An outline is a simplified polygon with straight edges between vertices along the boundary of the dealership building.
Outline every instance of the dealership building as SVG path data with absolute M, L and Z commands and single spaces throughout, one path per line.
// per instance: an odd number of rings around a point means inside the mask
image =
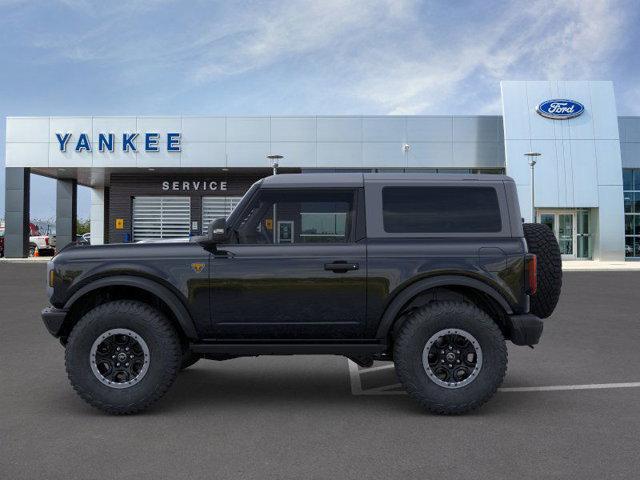
M 548 224 L 557 236 L 565 259 L 618 260 L 640 258 L 640 117 L 618 117 L 613 84 L 607 81 L 502 81 L 502 116 L 449 115 L 425 116 L 223 116 L 112 117 L 96 116 L 9 117 L 6 122 L 5 255 L 20 258 L 28 253 L 30 174 L 56 178 L 56 224 L 58 249 L 75 239 L 78 184 L 91 188 L 91 243 L 96 244 L 205 234 L 209 220 L 229 213 L 253 182 L 272 173 L 271 155 L 281 155 L 277 172 L 360 172 L 505 173 L 516 180 L 523 218 Z

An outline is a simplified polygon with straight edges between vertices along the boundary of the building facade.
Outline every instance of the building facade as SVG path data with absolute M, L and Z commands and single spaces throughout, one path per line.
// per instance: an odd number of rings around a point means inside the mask
M 505 173 L 516 180 L 523 216 L 549 225 L 558 238 L 564 258 L 615 260 L 640 257 L 640 117 L 617 117 L 613 83 L 604 81 L 522 81 L 502 83 L 502 116 L 283 116 L 121 117 L 7 117 L 6 160 L 6 256 L 20 257 L 28 252 L 29 184 L 30 173 L 57 179 L 56 222 L 58 248 L 74 239 L 77 184 L 91 188 L 91 243 L 135 241 L 202 234 L 213 217 L 228 214 L 252 183 L 273 172 L 269 154 L 280 154 L 279 172 L 375 171 Z M 531 168 L 526 153 L 539 153 L 534 170 L 534 210 L 532 206 Z

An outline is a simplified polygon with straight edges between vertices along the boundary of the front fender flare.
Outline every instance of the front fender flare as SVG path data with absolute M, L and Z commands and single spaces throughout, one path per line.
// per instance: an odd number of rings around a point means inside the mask
M 190 339 L 198 339 L 198 335 L 192 318 L 186 307 L 174 293 L 164 286 L 152 280 L 142 277 L 123 275 L 115 275 L 98 279 L 84 286 L 74 293 L 64 305 L 64 309 L 68 311 L 75 302 L 87 294 L 98 289 L 113 286 L 127 286 L 142 289 L 158 297 L 167 305 L 174 315 L 186 336 Z
M 386 308 L 379 324 L 376 336 L 376 338 L 382 339 L 387 338 L 389 332 L 397 316 L 405 304 L 421 293 L 434 288 L 451 286 L 466 287 L 472 288 L 488 295 L 494 300 L 504 309 L 507 314 L 513 313 L 511 307 L 501 294 L 495 289 L 489 285 L 479 280 L 469 277 L 449 275 L 440 276 L 423 279 L 411 284 L 398 293 Z

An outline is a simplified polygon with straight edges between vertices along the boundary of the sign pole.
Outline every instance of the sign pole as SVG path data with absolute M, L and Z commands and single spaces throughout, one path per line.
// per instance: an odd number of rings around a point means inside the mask
M 273 212 L 272 231 L 273 244 L 277 244 L 277 223 L 276 219 L 277 215 L 277 206 L 274 202 L 273 208 Z M 274 176 L 277 175 L 277 170 L 279 165 L 279 161 L 284 157 L 281 155 L 275 154 L 271 154 L 266 157 L 272 162 L 273 174 Z

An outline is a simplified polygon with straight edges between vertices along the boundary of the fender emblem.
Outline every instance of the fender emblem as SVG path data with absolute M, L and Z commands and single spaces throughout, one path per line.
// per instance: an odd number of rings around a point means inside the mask
M 195 273 L 199 273 L 202 272 L 205 266 L 205 264 L 203 263 L 192 263 L 191 265 L 192 269 Z

